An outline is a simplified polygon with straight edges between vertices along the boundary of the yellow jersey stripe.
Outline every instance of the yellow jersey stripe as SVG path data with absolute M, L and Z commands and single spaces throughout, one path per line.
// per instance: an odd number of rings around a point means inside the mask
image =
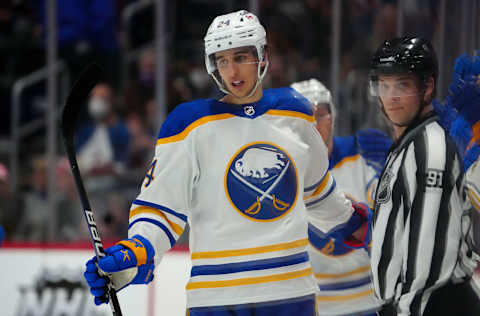
M 468 192 L 468 194 L 470 198 L 472 204 L 476 210 L 480 211 L 480 199 L 476 193 L 471 189 L 469 189 Z
M 186 290 L 190 290 L 206 288 L 214 288 L 227 287 L 247 285 L 263 283 L 281 281 L 304 277 L 308 276 L 312 274 L 312 268 L 307 268 L 307 269 L 291 272 L 286 273 L 267 276 L 245 278 L 229 280 L 213 281 L 209 281 L 191 282 L 186 285 Z
M 339 274 L 334 274 L 316 273 L 314 274 L 316 278 L 320 279 L 339 278 L 345 277 L 360 273 L 366 272 L 370 270 L 370 266 L 362 266 L 364 267 L 360 267 L 351 271 Z
M 373 189 L 374 191 L 374 186 L 372 185 L 368 188 L 367 192 L 367 196 L 368 206 L 373 209 L 375 201 L 374 200 L 374 194 Z
M 204 259 L 223 258 L 227 257 L 240 256 L 272 252 L 306 246 L 308 243 L 308 239 L 302 239 L 296 241 L 278 244 L 266 246 L 233 250 L 228 250 L 209 252 L 195 252 L 191 254 L 191 260 L 200 259 Z
M 176 234 L 180 236 L 183 233 L 184 229 L 179 225 L 175 223 L 168 219 L 168 217 L 161 211 L 155 208 L 146 206 L 141 206 L 131 210 L 130 213 L 129 218 L 131 218 L 136 215 L 141 214 L 149 213 L 157 215 L 163 218 L 168 223 L 170 227 Z
M 158 139 L 156 143 L 158 145 L 175 142 L 180 141 L 186 138 L 186 137 L 191 131 L 200 126 L 207 123 L 218 120 L 226 119 L 230 118 L 235 117 L 233 114 L 225 113 L 226 114 L 221 114 L 206 116 L 199 119 L 193 122 L 184 129 L 183 131 L 178 134 L 169 137 L 163 138 Z
M 303 198 L 304 200 L 309 199 L 318 195 L 324 190 L 328 183 L 330 179 L 330 174 L 331 173 L 327 172 L 322 181 L 312 194 Z
M 353 294 L 338 296 L 318 296 L 316 297 L 317 301 L 341 301 L 350 300 L 369 295 L 373 294 L 373 289 L 370 289 L 368 290 Z
M 299 112 L 287 110 L 269 110 L 265 113 L 270 115 L 285 116 L 296 117 L 301 118 L 313 123 L 314 121 L 315 123 L 315 119 L 313 115 L 309 115 Z
M 480 143 L 480 121 L 478 121 L 472 126 L 473 136 L 471 142 L 474 143 L 472 142 Z
M 338 163 L 332 169 L 339 168 L 345 163 L 357 160 L 360 158 L 360 154 L 357 154 L 353 156 L 349 156 L 344 158 Z

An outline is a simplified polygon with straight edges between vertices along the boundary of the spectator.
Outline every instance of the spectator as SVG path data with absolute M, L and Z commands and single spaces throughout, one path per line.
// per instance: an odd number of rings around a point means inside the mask
M 87 63 L 93 60 L 97 61 L 106 69 L 105 73 L 108 77 L 109 82 L 115 83 L 118 78 L 118 46 L 116 30 L 116 2 L 113 0 L 71 0 L 67 1 L 57 1 L 57 11 L 58 37 L 60 58 L 67 60 L 70 68 L 74 76 L 79 73 Z M 35 1 L 37 13 L 42 22 L 45 32 L 47 21 L 47 0 Z
M 56 167 L 57 203 L 57 223 L 58 227 L 56 237 L 62 241 L 73 241 L 82 239 L 82 236 L 88 237 L 88 232 L 86 229 L 86 225 L 84 225 L 82 208 L 74 181 L 67 158 L 64 157 L 59 160 Z
M 142 116 L 145 114 L 145 106 L 148 101 L 154 97 L 155 79 L 155 54 L 153 50 L 149 49 L 142 52 L 138 61 L 136 73 L 131 75 L 132 79 L 127 84 L 125 91 L 123 104 L 125 112 L 128 114 L 135 112 Z
M 77 146 L 79 166 L 87 175 L 92 176 L 113 175 L 121 173 L 124 169 L 128 156 L 128 148 L 130 136 L 126 125 L 119 117 L 115 111 L 114 106 L 114 92 L 112 88 L 109 84 L 103 83 L 97 85 L 93 90 L 90 97 L 88 105 L 88 111 L 93 121 L 88 123 L 80 129 L 77 135 Z
M 47 237 L 47 221 L 49 217 L 49 208 L 47 198 L 47 159 L 43 156 L 36 156 L 31 161 L 31 169 L 32 171 L 30 177 L 31 189 L 24 194 L 23 198 L 25 205 L 25 210 L 23 215 L 20 220 L 16 234 L 16 237 L 28 241 L 45 241 Z
M 17 225 L 22 213 L 21 203 L 19 198 L 12 194 L 12 193 L 9 181 L 9 173 L 7 167 L 2 163 L 0 163 L 0 226 L 3 227 L 3 238 L 9 239 L 13 237 Z
M 143 175 L 150 160 L 149 158 L 152 154 L 152 149 L 155 143 L 155 129 L 152 128 L 150 121 L 156 117 L 155 114 L 141 117 L 138 113 L 134 112 L 129 114 L 126 121 L 129 131 L 131 134 L 131 139 L 129 149 L 129 155 L 128 164 L 129 168 L 140 169 Z M 148 102 L 146 108 L 149 113 L 155 110 L 155 104 L 153 99 Z

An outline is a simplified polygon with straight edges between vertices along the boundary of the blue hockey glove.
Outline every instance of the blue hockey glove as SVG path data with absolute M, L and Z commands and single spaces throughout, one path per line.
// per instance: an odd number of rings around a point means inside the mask
M 457 58 L 454 68 L 453 80 L 449 87 L 449 94 L 446 99 L 446 105 L 455 108 L 462 117 L 472 126 L 474 126 L 476 122 L 480 121 L 480 57 L 478 56 L 472 57 L 466 54 L 465 54 Z
M 458 116 L 450 125 L 449 133 L 452 138 L 455 142 L 463 159 L 465 155 L 468 147 L 473 137 L 473 131 L 470 125 L 462 116 Z
M 372 227 L 373 211 L 364 203 L 351 203 L 355 211 L 354 215 L 358 216 L 363 220 L 362 229 L 362 233 L 360 237 L 354 236 L 356 238 L 347 238 L 344 242 L 347 247 L 356 248 L 356 249 L 361 248 L 365 248 L 369 252 L 372 235 Z
M 435 111 L 439 118 L 439 122 L 440 124 L 445 130 L 450 131 L 451 129 L 452 124 L 459 116 L 458 117 L 458 112 L 452 107 L 447 105 L 436 99 L 434 99 L 432 103 Z
M 355 136 L 359 149 L 360 154 L 366 161 L 370 165 L 379 172 L 382 170 L 391 145 L 393 141 L 385 133 L 379 130 L 373 129 L 358 131 Z
M 466 172 L 470 167 L 478 158 L 480 154 L 480 145 L 478 144 L 474 144 L 473 146 L 468 149 L 466 153 L 463 162 L 464 160 L 464 171 Z
M 106 256 L 97 260 L 96 256 L 87 261 L 84 276 L 90 288 L 90 291 L 93 295 L 96 306 L 108 302 L 107 293 L 107 283 L 105 273 L 110 274 L 114 288 L 118 291 L 130 284 L 147 284 L 152 281 L 153 277 L 155 251 L 150 242 L 145 238 L 139 235 L 135 235 L 130 239 L 122 240 L 112 247 L 105 249 Z

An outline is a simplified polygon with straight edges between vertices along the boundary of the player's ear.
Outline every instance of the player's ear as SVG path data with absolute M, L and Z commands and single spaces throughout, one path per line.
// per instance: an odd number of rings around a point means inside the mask
M 433 98 L 433 96 L 434 86 L 435 82 L 433 77 L 431 77 L 426 81 L 425 86 L 425 88 L 424 101 L 429 103 Z

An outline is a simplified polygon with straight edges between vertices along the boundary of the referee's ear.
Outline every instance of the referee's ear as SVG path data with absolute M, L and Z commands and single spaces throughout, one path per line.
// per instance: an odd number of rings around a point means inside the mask
M 423 101 L 427 104 L 429 104 L 433 101 L 434 95 L 435 81 L 433 77 L 429 77 L 425 84 L 425 88 L 424 99 Z

